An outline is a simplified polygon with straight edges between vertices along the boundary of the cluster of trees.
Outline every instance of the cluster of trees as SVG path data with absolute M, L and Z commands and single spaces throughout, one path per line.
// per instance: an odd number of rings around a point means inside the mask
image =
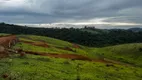
M 137 32 L 135 32 L 131 30 L 114 29 L 112 30 L 104 30 L 93 28 L 85 28 L 87 27 L 79 29 L 73 28 L 60 28 L 62 29 L 58 28 L 37 28 L 22 26 L 14 25 L 10 24 L 0 23 L 0 33 L 4 33 L 19 34 L 25 34 L 40 35 L 44 36 L 51 37 L 67 41 L 83 45 L 87 46 L 100 47 L 112 45 L 122 44 L 127 43 L 135 43 L 142 42 L 142 33 L 141 31 Z

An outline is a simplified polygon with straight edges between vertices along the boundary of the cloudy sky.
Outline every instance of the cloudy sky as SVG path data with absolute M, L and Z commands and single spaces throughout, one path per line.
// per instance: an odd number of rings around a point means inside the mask
M 57 26 L 62 27 L 78 27 L 86 25 L 95 26 L 98 28 L 123 28 L 138 27 L 142 27 L 142 0 L 0 0 L 0 22 L 3 22 L 16 24 L 33 26 L 44 27 L 53 27 Z

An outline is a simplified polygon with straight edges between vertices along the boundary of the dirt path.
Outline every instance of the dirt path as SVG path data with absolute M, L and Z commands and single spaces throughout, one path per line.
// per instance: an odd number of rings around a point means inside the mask
M 36 46 L 45 47 L 47 48 L 50 47 L 47 43 L 41 42 L 33 42 L 21 40 L 19 41 L 21 42 L 29 44 Z
M 12 47 L 10 46 L 15 45 L 18 40 L 18 38 L 14 35 L 7 35 L 9 36 L 0 37 L 0 58 L 2 58 L 8 56 L 8 54 L 6 50 L 6 49 Z
M 62 58 L 76 60 L 85 60 L 90 61 L 92 60 L 87 57 L 81 55 L 73 54 L 64 54 L 50 53 L 46 53 L 36 52 L 28 51 L 24 51 L 20 49 L 16 49 L 15 52 L 16 50 L 19 54 L 19 52 L 22 53 L 30 54 L 43 56 L 47 56 L 57 58 Z
M 50 47 L 47 43 L 43 42 L 34 42 L 28 41 L 20 40 L 20 42 L 32 45 L 37 46 L 44 47 L 45 48 L 49 48 Z M 55 48 L 65 50 L 75 52 L 75 50 L 71 49 L 73 48 L 67 47 L 56 47 L 55 45 Z
M 18 39 L 15 35 L 8 35 L 10 36 L 0 37 L 0 45 L 4 47 L 9 47 L 14 44 L 17 44 L 15 43 L 19 40 Z
M 104 59 L 92 59 L 85 56 L 74 54 L 64 54 L 50 53 L 44 53 L 36 52 L 28 51 L 24 51 L 20 49 L 18 49 L 14 51 L 17 51 L 18 53 L 22 53 L 35 55 L 46 56 L 56 58 L 61 58 L 75 60 L 81 60 L 85 61 L 96 62 L 107 63 L 111 63 L 113 62 L 102 60 Z
M 103 59 L 92 59 L 85 56 L 74 54 L 64 54 L 50 53 L 43 53 L 39 52 L 25 51 L 24 51 L 20 49 L 16 49 L 18 50 L 14 50 L 18 52 L 18 53 L 22 53 L 35 55 L 46 56 L 56 58 L 61 58 L 75 60 L 79 60 L 92 62 L 96 62 L 105 63 L 106 65 L 106 66 L 110 67 L 110 66 L 114 67 L 113 63 L 114 64 L 115 64 L 127 66 L 134 66 L 126 63 L 125 63 L 113 60 L 105 58 Z

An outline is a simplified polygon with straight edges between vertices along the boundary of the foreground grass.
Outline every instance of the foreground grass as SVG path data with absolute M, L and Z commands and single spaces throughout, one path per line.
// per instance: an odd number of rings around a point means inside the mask
M 1 60 L 0 65 L 3 65 L 1 66 L 0 67 L 1 71 L 0 72 L 3 74 L 8 74 L 9 78 L 17 80 L 75 80 L 78 78 L 82 80 L 120 80 L 140 80 L 142 77 L 142 68 L 130 67 L 132 66 L 127 67 L 122 65 L 116 65 L 108 67 L 106 64 L 102 63 L 96 63 L 84 61 L 75 61 L 64 59 L 60 59 L 45 57 L 41 56 L 29 55 L 24 56 L 26 57 L 21 57 L 18 55 L 12 55 L 11 58 L 3 59 Z M 1 77 L 0 79 L 2 79 Z M 6 69 L 3 69 L 4 68 Z

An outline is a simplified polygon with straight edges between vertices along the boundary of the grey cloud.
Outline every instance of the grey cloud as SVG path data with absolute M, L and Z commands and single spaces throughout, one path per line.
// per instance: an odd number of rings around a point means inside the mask
M 13 23 L 38 23 L 36 24 L 45 23 L 51 23 L 71 21 L 77 22 L 82 21 L 88 21 L 95 18 L 104 18 L 108 17 L 108 19 L 103 21 L 110 22 L 124 22 L 141 23 L 142 21 L 142 12 L 142 11 L 139 10 L 142 8 L 141 2 L 142 4 L 142 0 L 20 0 L 24 2 L 23 3 L 22 6 L 17 6 L 6 8 L 10 5 L 1 5 L 0 8 L 0 21 L 8 22 Z M 9 1 L 13 1 L 14 3 L 14 0 L 7 0 Z M 111 17 L 115 17 L 116 18 L 111 18 Z M 121 17 L 122 16 L 124 17 Z

